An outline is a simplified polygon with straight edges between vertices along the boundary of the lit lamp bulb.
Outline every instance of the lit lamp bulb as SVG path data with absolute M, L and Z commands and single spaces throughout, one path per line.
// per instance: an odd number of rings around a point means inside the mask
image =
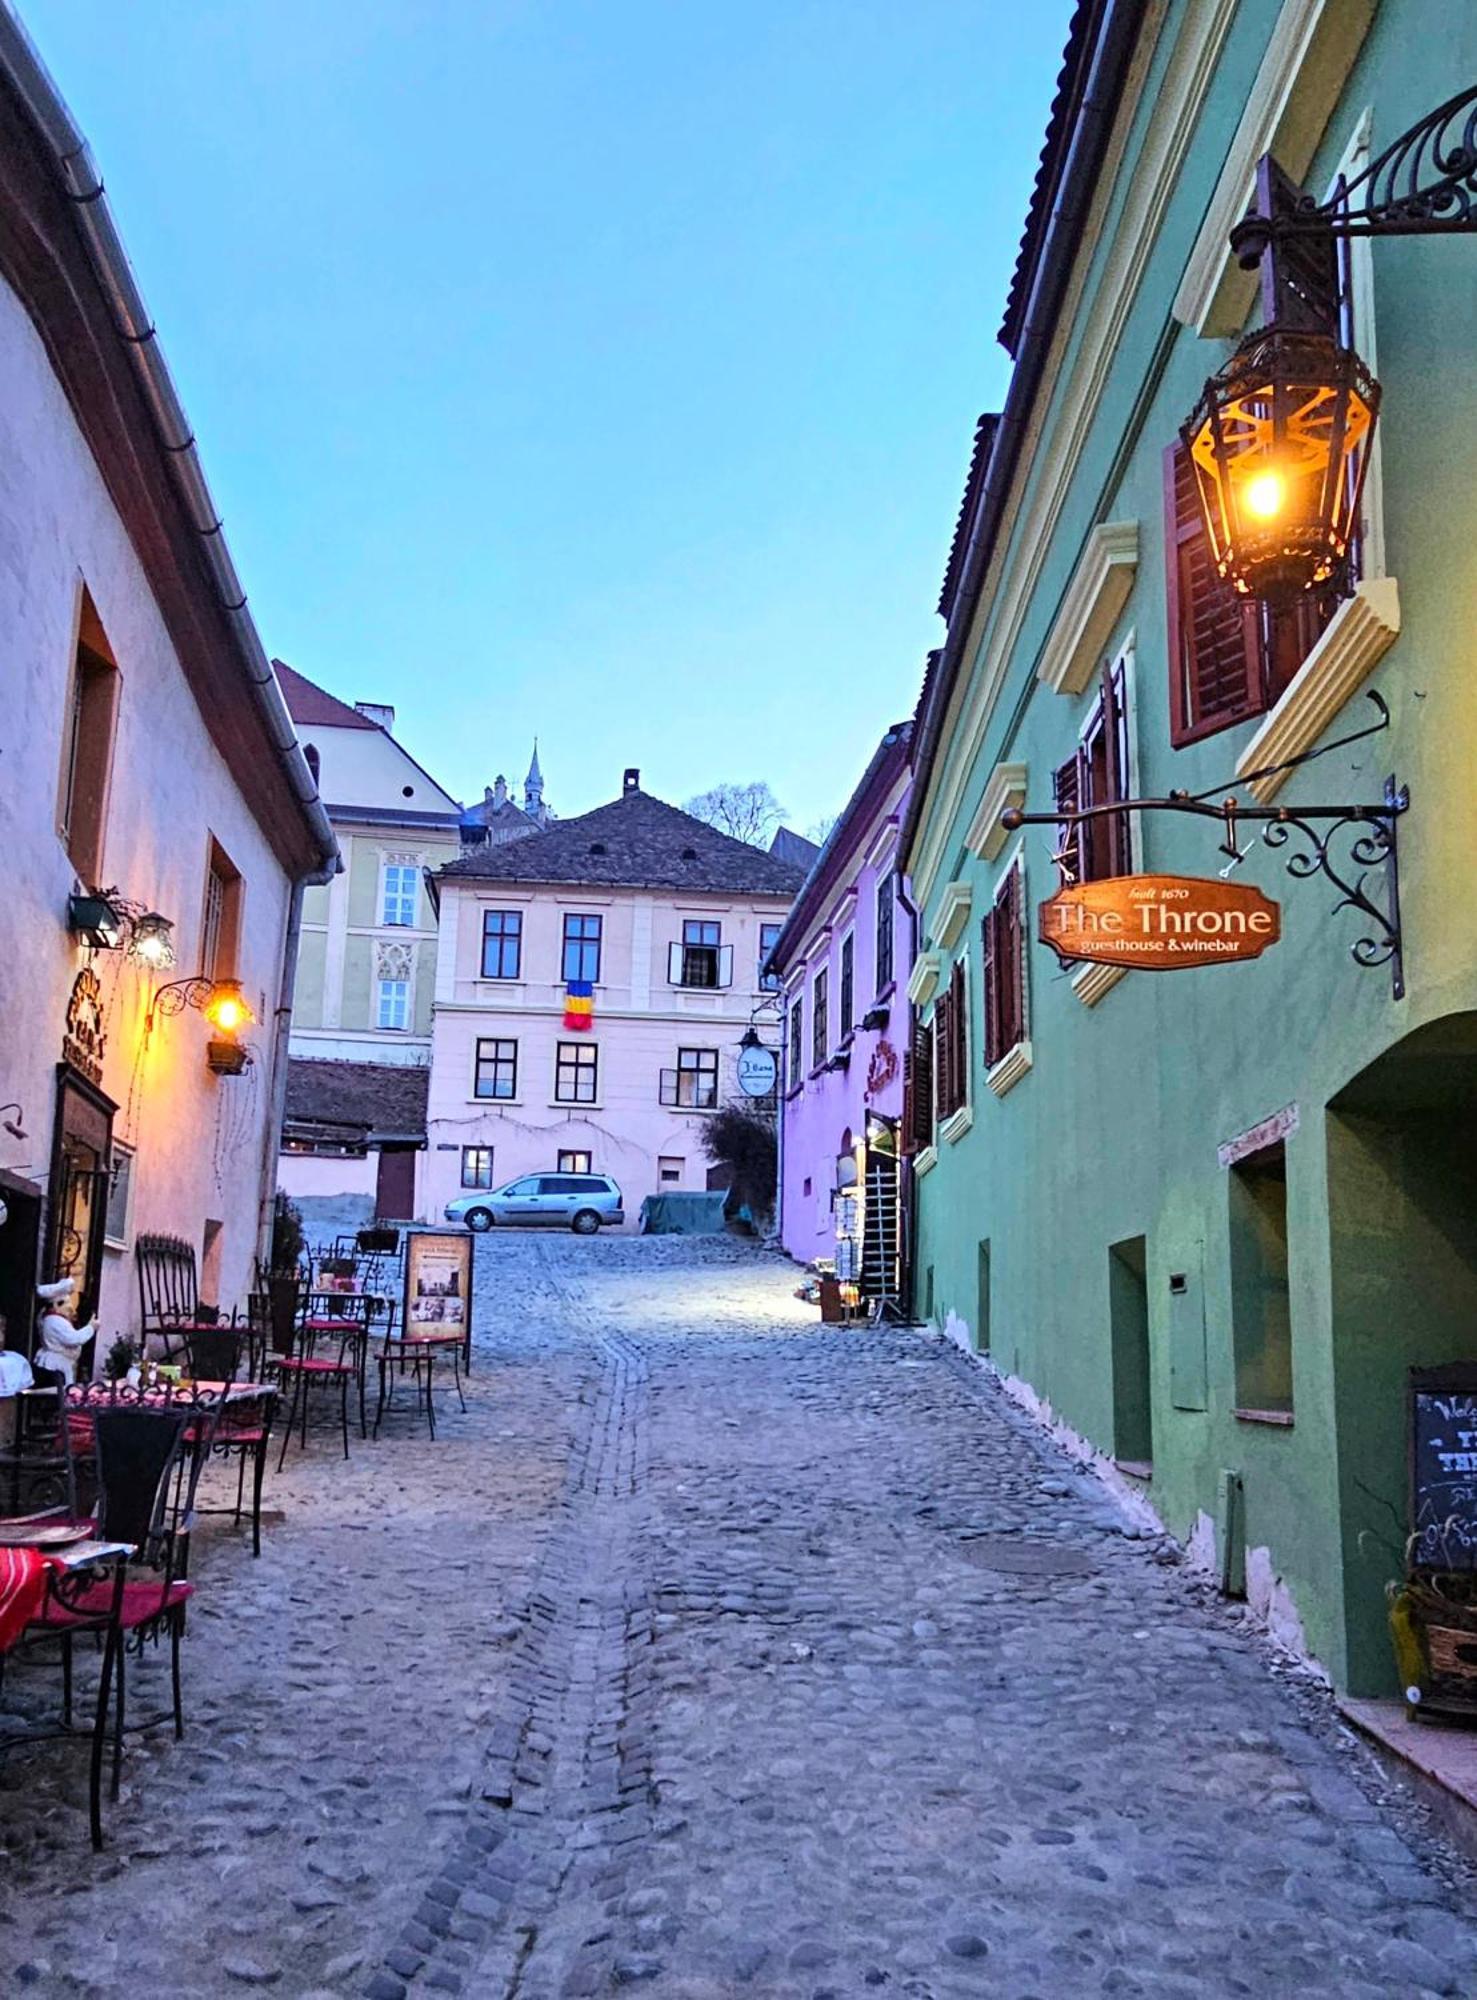
M 255 1021 L 255 1016 L 242 994 L 239 980 L 219 981 L 203 1009 L 208 1020 L 222 1033 L 230 1034 Z
M 1258 519 L 1271 520 L 1282 510 L 1286 495 L 1285 479 L 1278 471 L 1266 470 L 1257 474 L 1247 481 L 1243 489 L 1243 502 L 1247 511 Z
M 147 912 L 134 922 L 129 950 L 134 960 L 150 970 L 161 970 L 173 966 L 175 959 L 171 921 L 155 912 Z

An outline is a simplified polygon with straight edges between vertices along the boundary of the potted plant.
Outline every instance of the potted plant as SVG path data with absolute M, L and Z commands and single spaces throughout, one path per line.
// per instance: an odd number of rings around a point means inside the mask
M 103 1362 L 103 1372 L 106 1379 L 114 1383 L 125 1380 L 141 1360 L 140 1345 L 127 1335 L 119 1335 L 113 1342 Z
M 300 1290 L 300 1271 L 305 1245 L 301 1213 L 285 1195 L 279 1194 L 275 1203 L 270 1267 L 266 1282 L 270 1305 L 273 1351 L 280 1354 L 290 1352 Z

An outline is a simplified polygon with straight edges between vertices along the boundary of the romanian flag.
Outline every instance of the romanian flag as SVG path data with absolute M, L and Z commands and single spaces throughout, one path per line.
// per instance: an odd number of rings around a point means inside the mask
M 593 1025 L 594 1000 L 593 995 L 593 984 L 588 981 L 571 981 L 567 983 L 563 1022 L 566 1031 L 580 1032 L 592 1030 Z

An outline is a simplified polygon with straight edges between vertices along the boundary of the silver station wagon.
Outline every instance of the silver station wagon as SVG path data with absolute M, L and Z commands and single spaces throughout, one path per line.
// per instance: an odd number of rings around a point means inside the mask
M 448 1203 L 443 1211 L 448 1222 L 464 1222 L 469 1229 L 480 1233 L 497 1225 L 523 1224 L 565 1226 L 578 1233 L 593 1234 L 602 1226 L 617 1226 L 624 1223 L 621 1189 L 609 1176 L 586 1173 L 548 1173 L 520 1177 L 500 1188 L 465 1194 Z

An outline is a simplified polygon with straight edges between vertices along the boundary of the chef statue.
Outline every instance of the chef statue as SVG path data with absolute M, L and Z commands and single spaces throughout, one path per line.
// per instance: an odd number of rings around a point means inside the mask
M 75 1379 L 77 1361 L 82 1349 L 96 1334 L 96 1319 L 81 1328 L 75 1327 L 65 1311 L 76 1289 L 76 1279 L 68 1278 L 37 1286 L 37 1294 L 45 1306 L 40 1322 L 40 1342 L 34 1357 L 35 1366 L 59 1376 L 65 1385 L 71 1385 Z

